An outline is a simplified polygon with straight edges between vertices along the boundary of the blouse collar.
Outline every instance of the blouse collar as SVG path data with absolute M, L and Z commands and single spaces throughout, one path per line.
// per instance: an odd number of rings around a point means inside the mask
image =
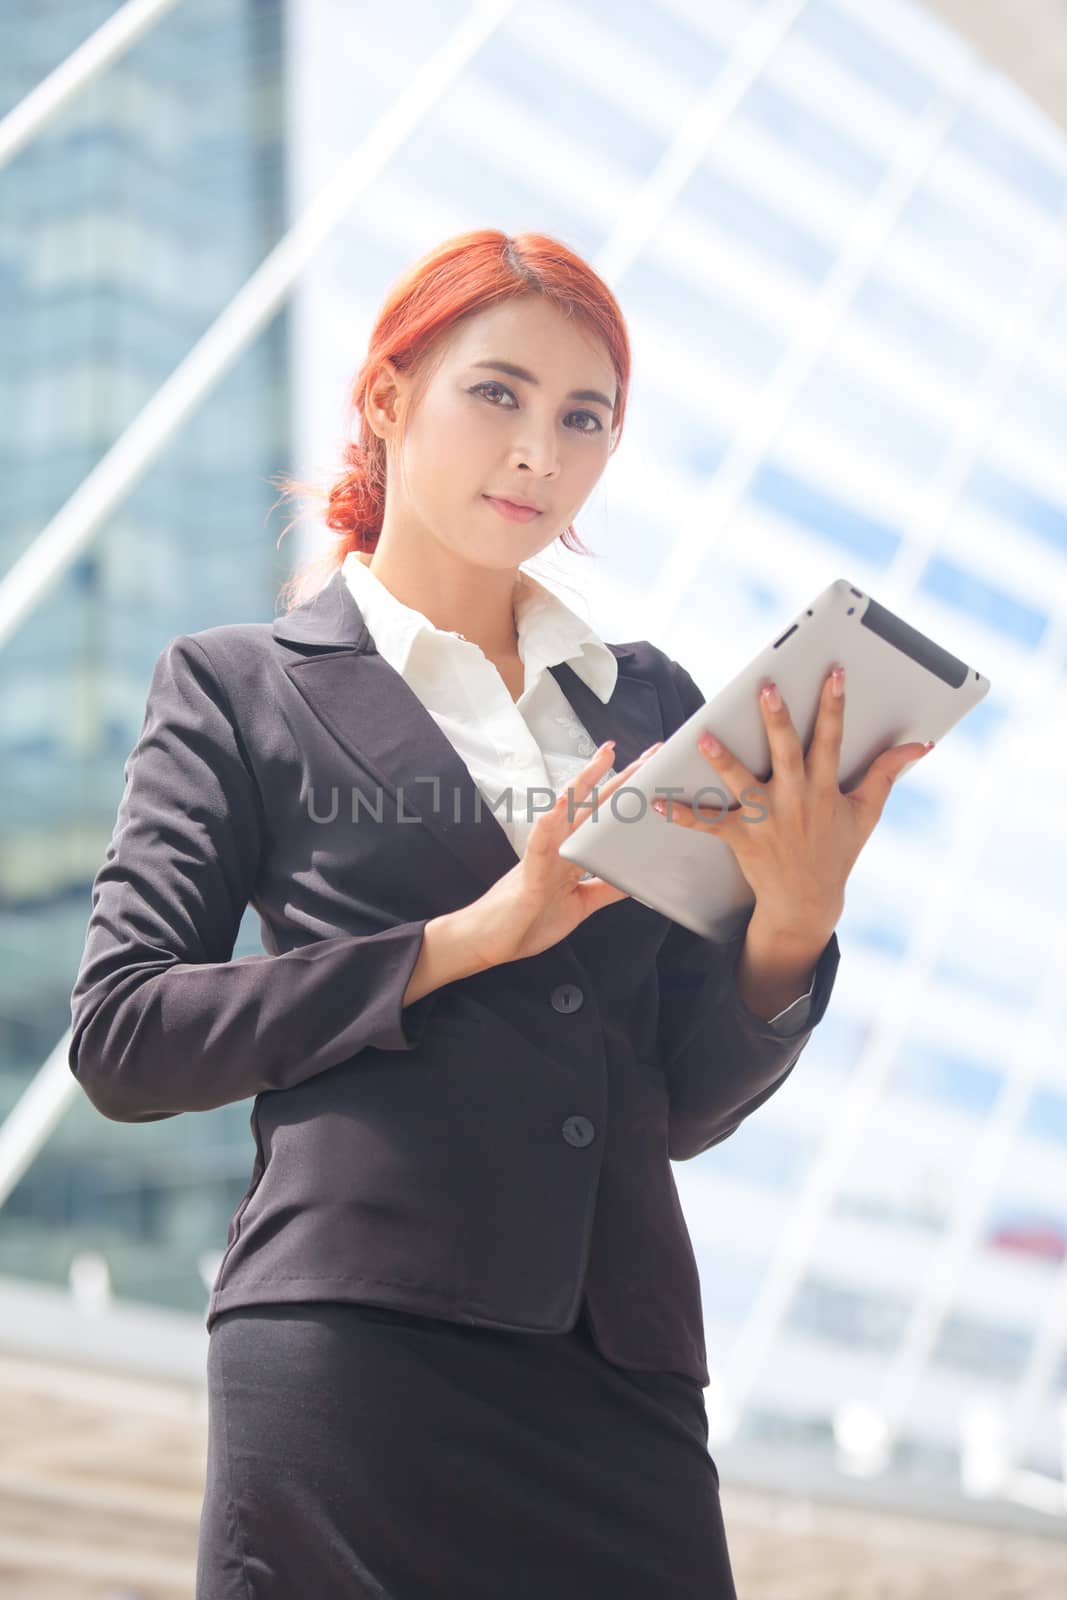
M 619 668 L 615 655 L 590 625 L 533 576 L 520 568 L 515 595 L 515 615 L 518 634 L 518 654 L 526 667 L 526 685 L 532 688 L 544 671 L 565 661 L 605 705 L 614 691 Z M 361 612 L 379 653 L 403 676 L 416 641 L 433 639 L 433 648 L 461 652 L 467 647 L 458 634 L 437 628 L 424 614 L 402 603 L 369 568 L 370 554 L 349 552 L 339 569 Z

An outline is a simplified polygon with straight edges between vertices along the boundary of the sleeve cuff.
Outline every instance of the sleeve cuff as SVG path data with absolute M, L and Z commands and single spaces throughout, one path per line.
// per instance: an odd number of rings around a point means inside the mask
M 744 932 L 736 939 L 729 965 L 733 984 L 735 1005 L 745 1017 L 750 1026 L 772 1036 L 784 1038 L 797 1036 L 817 1025 L 825 1011 L 833 986 L 840 955 L 837 933 L 833 931 L 816 964 L 810 989 L 769 1020 L 758 1018 L 751 1012 L 738 991 L 736 981 L 736 964 L 744 938 Z
M 394 926 L 390 931 L 396 940 L 397 962 L 389 983 L 381 990 L 383 1025 L 368 1037 L 367 1043 L 377 1049 L 408 1051 L 419 1047 L 440 1000 L 440 989 L 433 989 L 404 1007 L 403 996 L 421 954 L 426 924 L 431 918 L 425 917 Z
M 811 999 L 814 983 L 814 979 L 811 988 L 802 996 L 795 1000 L 768 1021 L 768 1025 L 779 1031 L 787 1032 L 805 1025 L 810 1017 Z

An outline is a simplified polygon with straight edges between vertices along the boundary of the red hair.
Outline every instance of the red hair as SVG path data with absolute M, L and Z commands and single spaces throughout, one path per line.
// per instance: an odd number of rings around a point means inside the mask
M 283 476 L 272 479 L 287 494 L 307 491 L 326 503 L 324 523 L 338 535 L 333 547 L 295 572 L 279 592 L 288 609 L 319 589 L 352 551 L 373 551 L 380 536 L 385 507 L 386 445 L 362 416 L 358 442 L 351 438 L 354 415 L 363 411 L 367 390 L 384 359 L 414 376 L 412 410 L 443 355 L 443 338 L 461 319 L 497 303 L 531 293 L 538 293 L 605 343 L 618 379 L 610 455 L 621 438 L 631 363 L 629 339 L 621 309 L 607 284 L 578 256 L 559 241 L 536 232 L 510 236 L 496 229 L 480 229 L 453 236 L 425 254 L 396 280 L 382 305 L 369 340 L 366 357 L 348 393 L 343 471 L 324 495 L 322 488 Z M 570 525 L 561 536 L 563 544 L 578 553 L 590 554 Z

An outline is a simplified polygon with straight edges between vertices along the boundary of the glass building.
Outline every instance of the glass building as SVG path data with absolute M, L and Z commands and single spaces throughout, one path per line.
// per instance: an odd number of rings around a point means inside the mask
M 87 884 L 104 852 L 155 654 L 175 632 L 271 614 L 283 569 L 265 524 L 271 471 L 322 478 L 337 460 L 343 399 L 385 288 L 434 242 L 472 226 L 554 233 L 604 272 L 628 316 L 635 367 L 624 441 L 577 526 L 594 559 L 551 553 L 531 565 L 613 640 L 651 639 L 688 667 L 707 696 L 826 584 L 843 575 L 992 678 L 989 697 L 897 786 L 849 881 L 835 994 L 794 1075 L 732 1138 L 674 1171 L 701 1270 L 713 1382 L 708 1398 L 713 1450 L 804 1449 L 850 1473 L 971 1489 L 976 1437 L 992 1438 L 1013 1472 L 1063 1477 L 1067 1256 L 1067 949 L 1062 918 L 1067 852 L 1056 796 L 1067 773 L 1067 475 L 1061 447 L 1067 418 L 1067 136 L 913 0 L 587 0 L 506 7 L 475 36 L 465 0 L 414 0 L 402 12 L 318 0 L 280 13 L 278 5 L 180 6 L 2 176 L 3 328 L 19 355 L 1 381 L 18 506 L 2 533 L 9 562 L 33 538 L 270 247 L 350 157 L 366 162 L 349 210 L 273 321 L 7 648 L 4 711 L 3 1075 L 8 1106 L 59 1037 L 88 912 Z M 117 1294 L 203 1313 L 209 1267 L 252 1166 L 247 1104 L 131 1128 L 107 1124 L 77 1101 L 6 1204 L 0 1271 L 63 1282 L 78 1251 L 103 1254 Z M 3 42 L 8 104 L 98 19 L 89 8 L 36 7 Z M 402 126 L 385 156 L 370 142 L 400 102 Z M 235 953 L 260 949 L 253 916 Z
M 5 572 L 23 554 L 179 365 L 285 230 L 283 16 L 280 0 L 187 0 L 164 15 L 0 170 L 0 451 L 9 492 L 0 538 Z M 172 636 L 225 621 L 269 618 L 291 559 L 266 520 L 278 493 L 269 477 L 288 465 L 287 311 L 281 312 L 234 364 L 3 648 L 4 693 L 0 705 L 0 1118 L 9 1110 L 70 1024 L 69 999 L 90 913 L 89 885 L 104 856 L 123 789 L 123 765 L 140 732 L 153 662 Z M 0 1228 L 0 1275 L 66 1284 L 76 1262 L 103 1256 L 114 1294 L 197 1312 L 205 1295 L 201 1262 L 247 1183 L 248 1107 L 235 1106 L 138 1130 L 107 1122 L 79 1095 L 4 1204 Z M 0 114 L 7 112 L 116 10 L 107 0 L 24 0 L 0 12 Z M 259 951 L 258 918 L 247 915 L 238 953 Z

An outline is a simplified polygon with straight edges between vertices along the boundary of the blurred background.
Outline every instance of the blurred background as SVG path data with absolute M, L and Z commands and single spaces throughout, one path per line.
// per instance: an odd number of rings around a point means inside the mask
M 896 790 L 849 883 L 835 996 L 795 1076 L 727 1142 L 673 1169 L 701 1268 L 712 1380 L 705 1396 L 739 1592 L 747 1600 L 1058 1597 L 1067 1592 L 1067 859 L 1062 797 L 1067 774 L 1067 4 L 1056 0 L 585 0 L 410 0 L 401 8 L 342 0 L 5 0 L 0 18 L 0 454 L 8 491 L 0 545 L 0 1593 L 30 1600 L 174 1600 L 192 1595 L 206 1440 L 204 1315 L 230 1219 L 252 1171 L 251 1101 L 140 1126 L 107 1122 L 82 1097 L 66 1063 L 70 990 L 156 656 L 176 633 L 273 617 L 281 582 L 325 541 L 313 514 L 288 532 L 274 474 L 326 480 L 340 461 L 344 402 L 378 305 L 395 276 L 439 239 L 480 226 L 554 233 L 604 274 L 627 314 L 635 365 L 623 443 L 576 526 L 594 558 L 551 550 L 529 566 L 613 641 L 648 638 L 682 661 L 708 696 L 828 583 L 843 576 L 992 678 L 992 692 Z M 260 953 L 258 915 L 247 910 L 234 955 Z

